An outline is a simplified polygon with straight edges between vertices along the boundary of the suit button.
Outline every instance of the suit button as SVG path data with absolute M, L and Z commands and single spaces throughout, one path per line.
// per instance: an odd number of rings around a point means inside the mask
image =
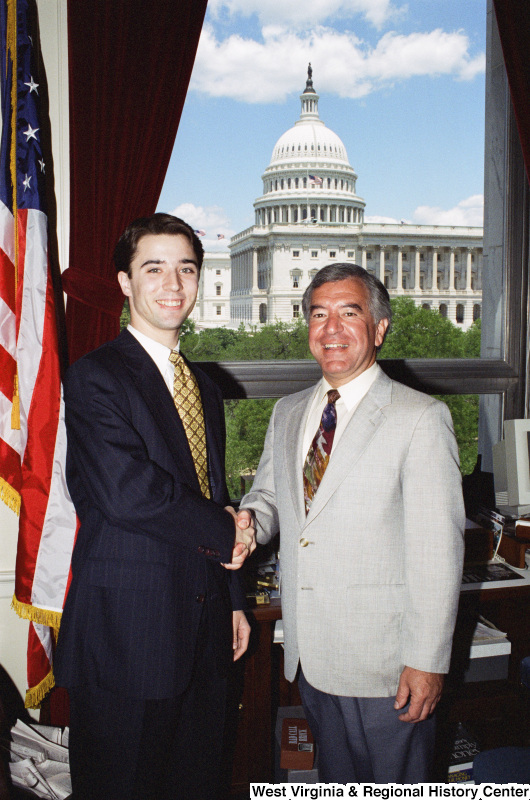
M 200 553 L 204 553 L 205 549 L 202 545 L 198 547 L 198 552 Z
M 303 548 L 304 547 L 308 546 L 309 542 L 306 538 L 301 538 L 300 540 L 300 544 Z
M 205 600 L 205 595 L 203 594 L 198 594 L 195 598 L 196 602 L 199 603 L 203 603 Z

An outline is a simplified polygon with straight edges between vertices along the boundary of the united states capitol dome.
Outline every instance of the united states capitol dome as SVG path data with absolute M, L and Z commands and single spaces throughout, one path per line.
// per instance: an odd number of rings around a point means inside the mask
M 327 127 L 319 117 L 318 104 L 319 97 L 313 86 L 311 63 L 309 64 L 305 89 L 301 95 L 301 114 L 295 125 L 281 135 L 274 146 L 270 162 L 262 176 L 264 193 L 254 202 L 256 226 L 265 226 L 276 223 L 301 223 L 305 222 L 330 224 L 353 223 L 363 223 L 365 201 L 356 194 L 357 175 L 349 162 L 345 146 L 339 136 Z
M 284 133 L 275 144 L 269 166 L 272 167 L 280 163 L 305 161 L 318 159 L 324 162 L 339 162 L 346 166 L 350 166 L 345 146 L 339 136 L 326 126 L 319 116 L 318 107 L 318 96 L 313 87 L 311 65 L 309 65 L 305 92 L 301 95 L 302 107 L 300 118 L 293 127 Z

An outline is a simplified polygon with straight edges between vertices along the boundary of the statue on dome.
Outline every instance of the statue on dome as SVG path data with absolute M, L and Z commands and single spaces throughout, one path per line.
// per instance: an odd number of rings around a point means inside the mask
M 308 75 L 308 80 L 310 81 L 312 78 L 312 69 L 311 64 L 309 61 L 307 73 Z

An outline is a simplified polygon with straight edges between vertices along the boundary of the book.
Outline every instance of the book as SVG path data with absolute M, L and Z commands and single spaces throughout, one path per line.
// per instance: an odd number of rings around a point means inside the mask
M 281 769 L 310 770 L 313 768 L 314 756 L 314 740 L 308 724 L 306 720 L 302 718 L 284 718 L 282 725 L 280 763 Z

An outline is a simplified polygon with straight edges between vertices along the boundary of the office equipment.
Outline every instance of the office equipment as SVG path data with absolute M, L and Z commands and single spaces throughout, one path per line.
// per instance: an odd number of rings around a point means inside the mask
M 514 517 L 520 517 L 530 513 L 530 419 L 516 419 L 504 421 L 504 439 L 493 446 L 493 463 L 496 506 L 502 514 Z

